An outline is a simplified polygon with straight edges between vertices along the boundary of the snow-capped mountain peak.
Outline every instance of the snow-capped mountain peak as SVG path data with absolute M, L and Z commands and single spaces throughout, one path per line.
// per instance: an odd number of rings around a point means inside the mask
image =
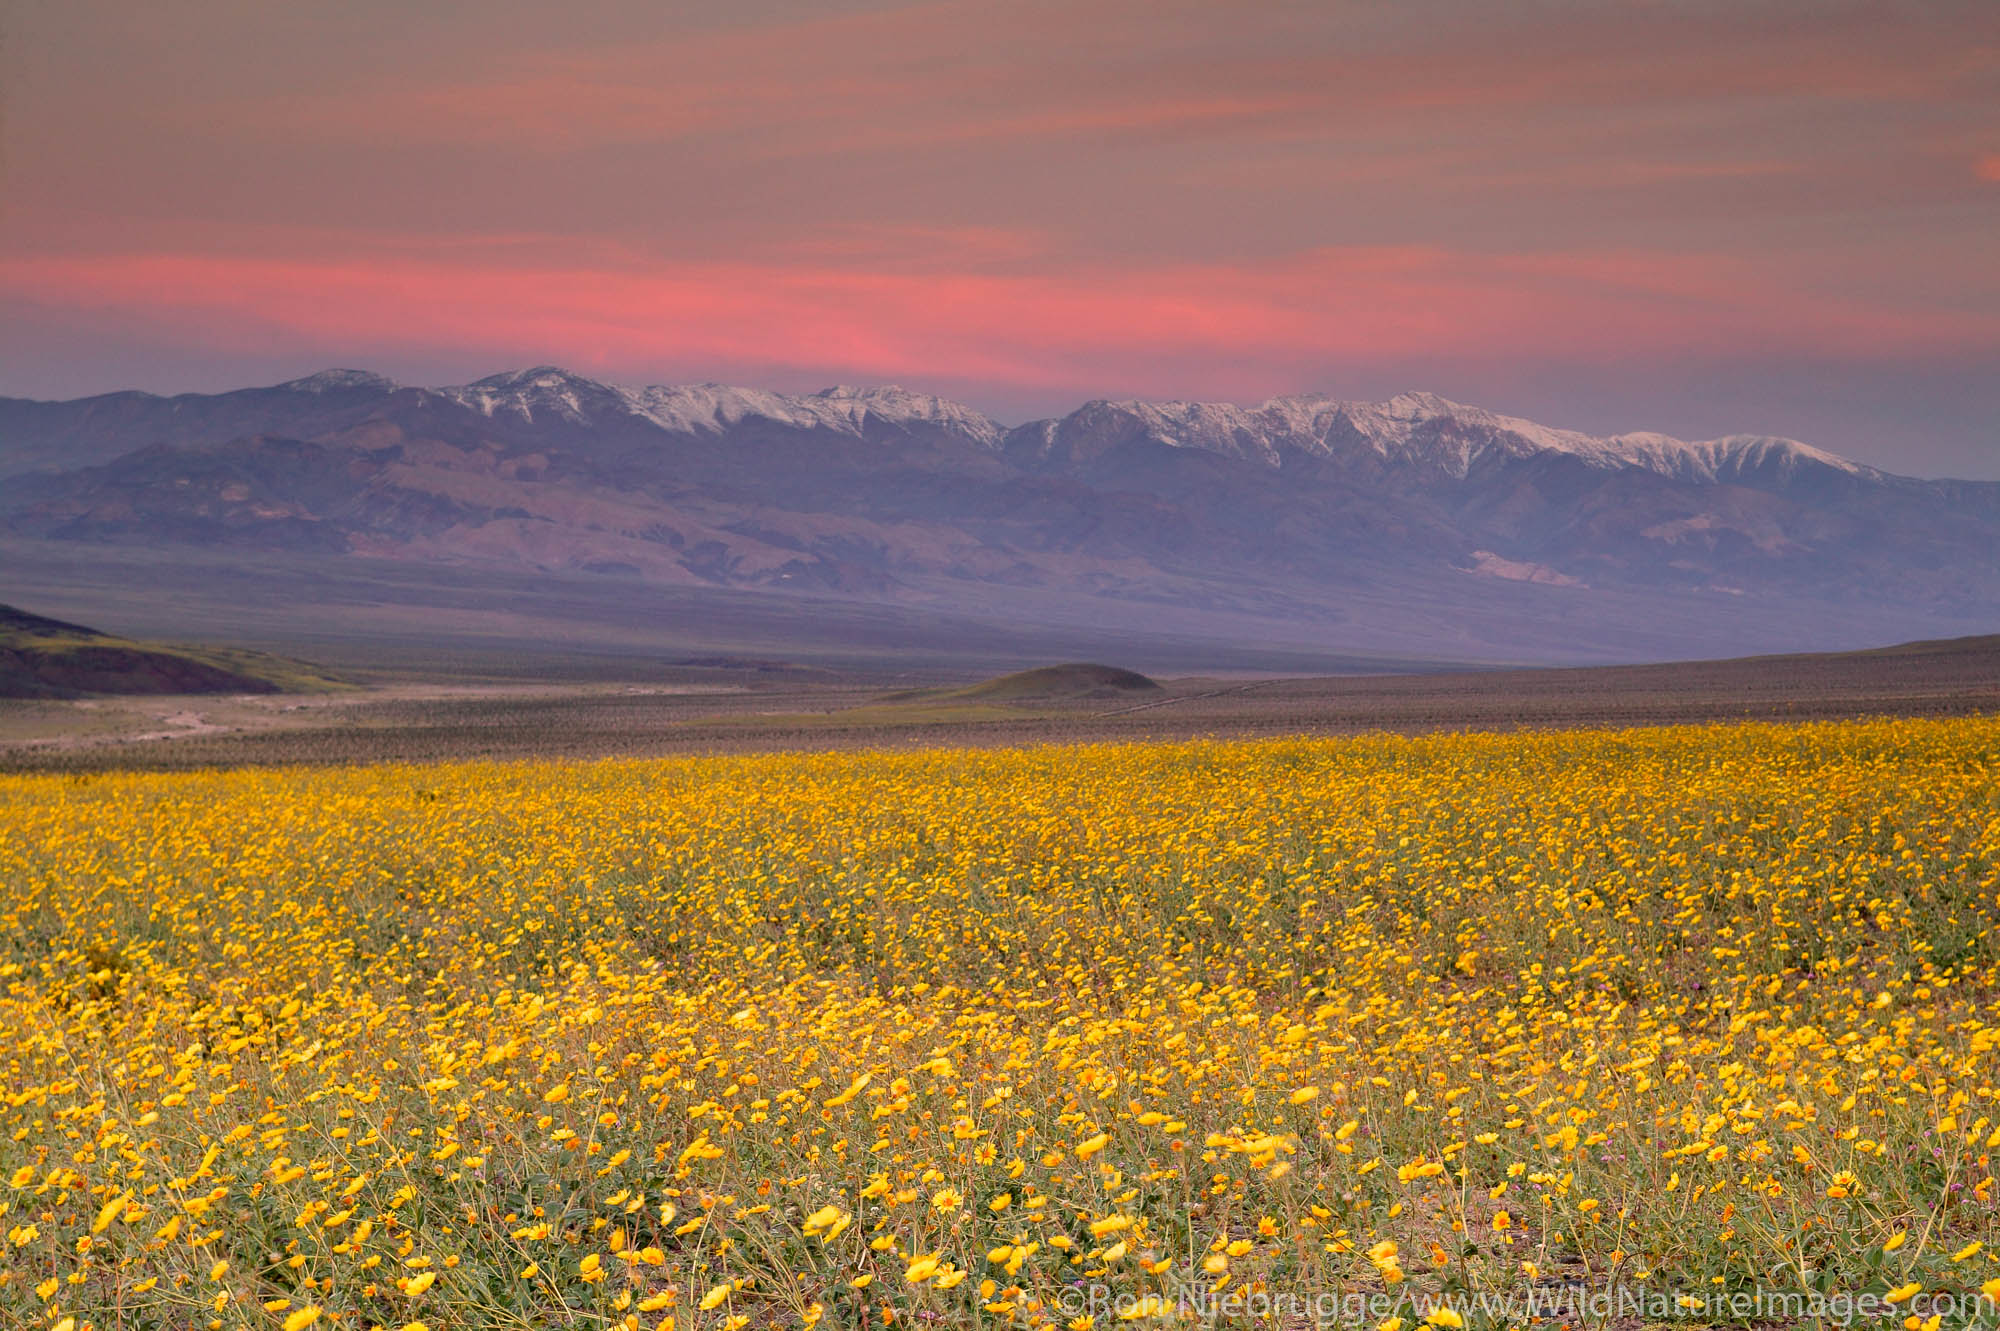
M 1867 470 L 1834 455 L 1788 439 L 1741 435 L 1691 443 L 1662 434 L 1638 432 L 1606 437 L 1558 428 L 1453 401 L 1432 392 L 1410 391 L 1379 402 L 1343 401 L 1320 393 L 1272 398 L 1254 407 L 1191 401 L 1094 400 L 1065 417 L 1021 427 L 1012 436 L 1033 452 L 1046 455 L 1058 449 L 1072 459 L 1094 456 L 1135 440 L 1282 465 L 1287 452 L 1330 458 L 1358 448 L 1397 465 L 1462 479 L 1481 461 L 1555 456 L 1575 459 L 1596 470 L 1636 468 L 1680 479 L 1712 483 L 1756 472 L 1773 478 L 1817 465 L 1852 474 Z
M 463 386 L 433 390 L 436 394 L 486 416 L 511 416 L 529 423 L 552 418 L 575 424 L 590 424 L 607 411 L 619 410 L 619 393 L 606 385 L 555 366 L 546 365 L 488 376 Z
M 870 421 L 893 426 L 924 424 L 960 435 L 988 448 L 997 447 L 1003 430 L 980 412 L 947 399 L 890 386 L 870 388 L 838 386 L 805 396 L 709 383 L 685 385 L 612 386 L 549 365 L 489 376 L 464 386 L 433 390 L 441 396 L 489 417 L 506 416 L 530 422 L 552 416 L 574 424 L 603 426 L 630 422 L 634 418 L 671 433 L 716 435 L 749 420 L 763 420 L 793 428 L 829 430 L 858 437 Z
M 280 390 L 302 393 L 321 394 L 360 389 L 395 390 L 401 385 L 389 378 L 369 371 L 341 368 L 333 368 L 277 385 Z
M 1142 442 L 1283 466 L 1287 452 L 1330 457 L 1358 448 L 1393 464 L 1464 479 L 1481 461 L 1566 456 L 1597 470 L 1636 468 L 1684 480 L 1713 483 L 1756 475 L 1775 481 L 1816 466 L 1855 476 L 1872 470 L 1791 439 L 1748 434 L 1694 442 L 1644 430 L 1605 437 L 1556 428 L 1413 389 L 1377 402 L 1348 401 L 1317 393 L 1271 398 L 1255 406 L 1184 400 L 1094 400 L 1065 416 L 1007 430 L 979 411 L 949 399 L 900 387 L 839 385 L 800 395 L 717 384 L 614 386 L 547 364 L 492 375 L 465 385 L 428 391 L 482 415 L 532 424 L 549 420 L 589 428 L 647 425 L 673 433 L 714 437 L 756 420 L 791 429 L 822 430 L 857 438 L 879 429 L 933 431 L 993 452 L 1011 438 L 1014 448 L 1045 455 L 1059 447 L 1068 458 L 1093 456 L 1124 443 Z M 289 391 L 325 394 L 368 388 L 393 391 L 394 381 L 358 370 L 330 370 L 282 386 Z
M 979 411 L 948 399 L 895 386 L 865 387 L 838 385 L 814 393 L 809 400 L 831 409 L 838 417 L 858 429 L 866 417 L 901 425 L 919 422 L 955 430 L 988 448 L 998 447 L 1004 433 L 1002 427 Z
M 1345 419 L 1384 454 L 1449 454 L 1455 470 L 1462 472 L 1476 457 L 1495 450 L 1514 456 L 1547 451 L 1575 456 L 1597 465 L 1614 465 L 1626 461 L 1608 441 L 1459 403 L 1430 392 L 1405 392 L 1380 403 L 1347 403 L 1340 406 Z
M 1460 475 L 1475 459 L 1496 452 L 1511 456 L 1558 454 L 1574 457 L 1597 469 L 1638 468 L 1683 479 L 1715 481 L 1750 468 L 1796 471 L 1799 466 L 1815 464 L 1852 474 L 1869 470 L 1833 454 L 1787 438 L 1741 435 L 1692 442 L 1655 432 L 1631 432 L 1605 437 L 1562 429 L 1456 402 L 1428 392 L 1406 392 L 1379 403 L 1334 403 L 1348 422 L 1381 451 L 1456 463 Z

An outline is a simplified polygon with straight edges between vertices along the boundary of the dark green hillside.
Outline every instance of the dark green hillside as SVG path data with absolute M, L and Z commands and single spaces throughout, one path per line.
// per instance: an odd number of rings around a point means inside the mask
M 317 691 L 343 687 L 341 682 L 307 663 L 247 650 L 177 646 L 129 641 L 90 628 L 0 605 L 0 698 L 70 698 L 101 694 L 263 693 Z

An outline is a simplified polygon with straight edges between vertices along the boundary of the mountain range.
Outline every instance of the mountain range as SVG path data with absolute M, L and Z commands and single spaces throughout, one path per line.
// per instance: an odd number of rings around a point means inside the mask
M 641 605 L 671 589 L 682 642 L 698 638 L 701 596 L 757 594 L 764 612 L 804 625 L 878 606 L 944 623 L 1026 626 L 1079 637 L 1123 634 L 1459 660 L 1582 661 L 1817 649 L 1992 631 L 2000 619 L 2000 483 L 1909 479 L 1786 439 L 1743 435 L 1692 443 L 1645 432 L 1595 438 L 1413 392 L 1373 404 L 1302 395 L 1257 405 L 1104 400 L 1011 428 L 945 398 L 883 386 L 794 395 L 715 385 L 625 388 L 545 366 L 445 388 L 408 387 L 371 373 L 339 369 L 268 388 L 168 397 L 128 391 L 62 403 L 0 398 L 0 539 L 17 584 L 72 559 L 195 588 L 190 563 L 296 581 L 368 561 L 426 570 L 426 601 L 447 612 L 454 584 L 562 589 L 550 598 Z

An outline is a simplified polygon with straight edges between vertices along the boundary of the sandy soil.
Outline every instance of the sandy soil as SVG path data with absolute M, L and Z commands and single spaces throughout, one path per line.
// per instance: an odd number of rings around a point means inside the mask
M 120 699 L 0 704 L 0 769 L 76 771 L 228 765 L 630 755 L 1041 743 L 1604 725 L 2000 712 L 2000 636 L 1858 653 L 1648 666 L 1301 678 L 1170 678 L 1160 694 L 1000 702 L 894 694 L 885 679 L 851 678 L 831 682 L 757 677 L 710 684 L 396 684 L 321 695 Z

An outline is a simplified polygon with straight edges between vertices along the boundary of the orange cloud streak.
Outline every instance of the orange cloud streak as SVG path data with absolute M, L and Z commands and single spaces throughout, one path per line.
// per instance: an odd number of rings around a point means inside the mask
M 669 141 L 720 131 L 757 135 L 756 151 L 805 153 L 991 139 L 1047 139 L 1205 129 L 1264 135 L 1339 135 L 1376 122 L 1474 110 L 1511 118 L 1552 108 L 1678 106 L 1698 99 L 1933 100 L 1944 90 L 1990 77 L 1995 52 L 1939 24 L 1893 24 L 1859 12 L 1808 26 L 1776 22 L 1752 8 L 1702 17 L 1627 9 L 1577 17 L 1557 30 L 1498 18 L 1454 30 L 1415 20 L 1368 44 L 1340 40 L 1333 24 L 1306 22 L 1266 43 L 1218 40 L 1212 10 L 1155 4 L 1026 7 L 1021 0 L 973 0 L 811 16 L 800 21 L 713 30 L 609 48 L 587 46 L 519 52 L 497 73 L 430 83 L 366 79 L 336 89 L 242 98 L 201 106 L 197 126 L 210 132 L 372 142 L 388 137 L 538 150 Z

